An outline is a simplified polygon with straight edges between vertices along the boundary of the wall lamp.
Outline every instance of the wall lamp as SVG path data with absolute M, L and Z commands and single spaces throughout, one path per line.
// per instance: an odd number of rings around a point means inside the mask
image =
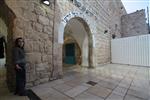
M 41 0 L 42 3 L 48 6 L 50 5 L 50 1 L 48 0 Z
M 108 30 L 104 30 L 104 34 L 108 33 Z
M 112 39 L 115 39 L 116 37 L 116 35 L 114 34 L 112 34 Z

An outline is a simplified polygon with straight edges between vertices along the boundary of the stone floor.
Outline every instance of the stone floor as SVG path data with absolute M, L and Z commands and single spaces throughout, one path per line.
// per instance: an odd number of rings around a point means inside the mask
M 69 68 L 65 69 L 65 71 L 63 79 L 61 79 L 31 88 L 42 100 L 150 100 L 150 88 L 149 81 L 150 83 L 149 76 L 150 68 L 134 66 L 123 65 L 113 64 L 109 64 L 101 66 L 100 66 L 93 69 L 82 68 L 78 66 L 76 66 Z M 91 85 L 86 83 L 91 83 Z

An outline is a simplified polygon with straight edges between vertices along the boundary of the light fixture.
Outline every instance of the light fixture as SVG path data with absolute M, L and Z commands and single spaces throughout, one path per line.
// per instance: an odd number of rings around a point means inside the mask
M 116 35 L 114 34 L 112 34 L 112 39 L 115 39 L 116 37 Z
M 42 0 L 41 2 L 46 5 L 50 5 L 50 4 L 49 0 Z
M 106 30 L 105 29 L 104 34 L 108 33 L 108 30 Z

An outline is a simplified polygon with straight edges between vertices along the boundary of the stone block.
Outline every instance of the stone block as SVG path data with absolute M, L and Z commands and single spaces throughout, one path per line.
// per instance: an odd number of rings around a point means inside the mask
M 17 38 L 20 37 L 24 37 L 24 30 L 17 27 L 14 28 L 15 34 L 14 32 L 13 37 Z
M 34 30 L 39 31 L 37 32 L 42 32 L 43 28 L 43 25 L 40 24 L 36 22 L 32 24 Z
M 39 34 L 39 35 L 41 39 L 42 40 L 48 40 L 48 34 L 42 33 Z M 44 42 L 44 41 L 41 42 L 45 43 Z
M 32 22 L 30 21 L 25 21 L 25 20 L 20 23 L 24 23 L 24 28 L 23 28 L 25 33 L 27 36 L 25 37 L 28 37 L 28 35 L 33 34 L 35 33 L 32 26 Z M 34 38 L 33 36 L 32 38 Z
M 27 61 L 34 64 L 41 63 L 42 62 L 41 59 L 41 54 L 39 53 L 27 53 L 26 56 Z
M 25 47 L 24 47 L 26 52 L 30 53 L 31 52 L 33 51 L 33 42 L 27 39 L 23 40 L 25 41 Z
M 41 81 L 37 80 L 33 82 L 34 87 L 35 86 L 40 84 L 40 82 Z
M 38 17 L 37 16 L 36 14 L 28 10 L 24 10 L 23 12 L 24 12 L 23 14 L 23 18 L 26 20 L 31 21 L 35 21 L 36 22 Z
M 54 10 L 50 9 L 50 11 L 47 11 L 47 15 L 50 20 L 53 20 L 54 16 Z
M 29 72 L 31 73 L 26 73 L 26 76 L 27 80 L 26 78 L 27 82 L 28 83 L 32 82 L 36 80 L 36 77 L 35 72 Z
M 42 71 L 46 71 L 45 67 L 48 66 L 48 63 L 39 63 L 41 64 L 37 64 L 35 65 L 36 69 L 37 72 Z
M 26 23 L 22 22 L 23 19 L 19 18 L 17 19 L 15 19 L 14 23 L 18 28 L 23 29 L 24 28 L 24 24 Z
M 47 55 L 48 63 L 52 64 L 52 55 Z
M 42 55 L 42 62 L 47 62 L 48 61 L 47 57 L 48 59 L 47 55 Z
M 54 24 L 50 25 L 52 24 L 49 25 L 51 26 L 45 26 L 43 32 L 48 34 L 52 34 L 52 27 L 49 27 L 52 26 Z
M 45 16 L 46 14 L 46 13 L 44 8 L 36 4 L 35 5 L 34 9 L 35 8 L 34 10 L 37 15 L 41 15 Z
M 33 42 L 33 52 L 39 52 L 40 50 L 40 46 L 39 48 L 40 43 L 39 45 L 37 41 L 33 41 L 32 44 Z
M 38 80 L 41 82 L 39 83 L 44 83 L 49 81 L 49 78 L 45 78 Z
M 33 86 L 33 83 L 32 82 L 28 82 L 27 84 L 26 82 L 26 87 L 29 88 Z
M 47 17 L 39 15 L 38 20 L 39 23 L 45 25 L 49 25 L 49 19 Z

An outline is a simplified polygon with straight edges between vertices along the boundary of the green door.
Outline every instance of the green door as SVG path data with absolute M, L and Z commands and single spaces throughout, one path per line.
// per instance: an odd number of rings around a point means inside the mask
M 69 43 L 71 44 L 66 44 L 65 47 L 65 64 L 76 64 L 75 57 L 75 44 L 73 43 Z

